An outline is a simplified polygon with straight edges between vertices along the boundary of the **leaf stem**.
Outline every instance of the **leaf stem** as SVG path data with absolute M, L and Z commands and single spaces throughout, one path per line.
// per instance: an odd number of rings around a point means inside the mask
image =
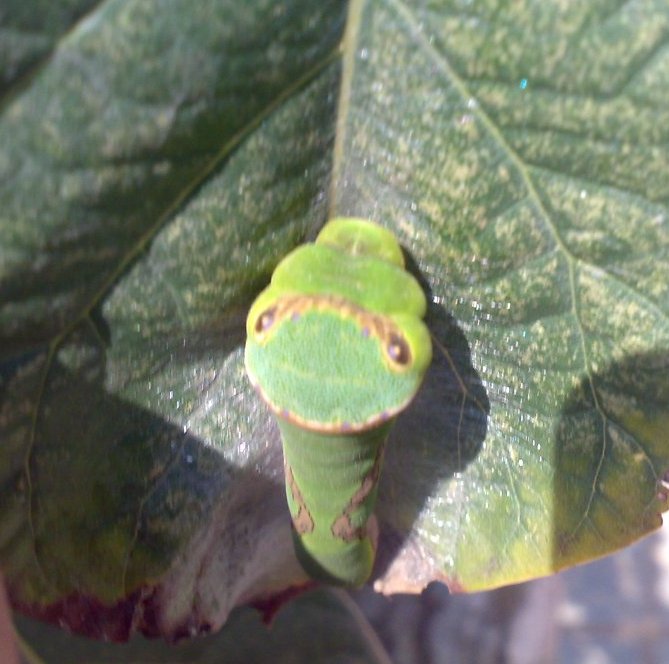
M 329 195 L 328 216 L 329 220 L 335 216 L 336 204 L 336 190 L 340 180 L 344 155 L 346 132 L 346 125 L 350 108 L 352 83 L 355 66 L 355 58 L 362 13 L 365 0 L 351 0 L 349 4 L 346 29 L 342 43 L 342 73 L 336 120 L 335 141 L 333 153 L 333 164 Z

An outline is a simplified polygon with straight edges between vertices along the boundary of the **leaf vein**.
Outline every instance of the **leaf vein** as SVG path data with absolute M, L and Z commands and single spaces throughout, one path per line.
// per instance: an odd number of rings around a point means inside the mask
M 51 344 L 48 349 L 34 402 L 31 419 L 28 443 L 24 464 L 24 473 L 26 481 L 27 503 L 26 507 L 28 526 L 31 539 L 32 551 L 38 572 L 47 586 L 55 590 L 54 586 L 43 568 L 37 547 L 37 537 L 35 519 L 35 494 L 36 488 L 33 482 L 32 473 L 32 467 L 34 460 L 39 413 L 46 389 L 47 379 L 52 366 L 56 351 L 55 345 Z
M 534 184 L 528 167 L 484 110 L 480 107 L 473 109 L 490 135 L 506 153 L 511 163 L 519 174 L 530 199 L 534 204 L 546 228 L 552 237 L 556 246 L 564 255 L 568 264 L 571 305 L 571 312 L 579 335 L 584 371 L 587 377 L 595 409 L 598 413 L 602 424 L 601 449 L 591 484 L 591 490 L 585 505 L 583 514 L 571 535 L 573 538 L 589 517 L 597 486 L 608 450 L 606 434 L 606 415 L 599 402 L 588 354 L 585 334 L 578 308 L 578 298 L 576 285 L 575 266 L 577 260 L 564 242 L 548 212 Z M 410 10 L 402 0 L 388 0 L 398 14 L 412 30 L 414 38 L 432 59 L 443 74 L 465 100 L 472 96 L 465 83 L 453 69 L 444 55 L 436 50 L 433 46 L 418 29 L 418 23 Z

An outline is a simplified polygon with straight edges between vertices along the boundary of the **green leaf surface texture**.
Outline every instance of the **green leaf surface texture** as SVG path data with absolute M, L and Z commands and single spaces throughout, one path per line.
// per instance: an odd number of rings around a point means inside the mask
M 233 1 L 139 0 L 51 3 L 10 1 L 0 12 L 0 563 L 16 607 L 91 635 L 122 639 L 133 628 L 167 636 L 220 626 L 234 607 L 272 595 L 305 580 L 292 551 L 278 430 L 243 373 L 245 313 L 280 259 L 334 216 L 370 217 L 396 233 L 428 297 L 434 359 L 421 392 L 391 433 L 379 494 L 380 537 L 375 582 L 380 590 L 416 589 L 441 578 L 454 589 L 480 590 L 532 578 L 612 552 L 656 528 L 668 501 L 661 482 L 669 464 L 669 48 L 669 7 L 664 0 L 516 1 L 419 0 Z M 85 610 L 99 620 L 77 622 Z
M 402 532 L 409 528 L 424 542 L 452 587 L 472 590 L 527 579 L 611 552 L 658 526 L 667 498 L 658 488 L 668 464 L 669 380 L 669 289 L 666 277 L 669 258 L 667 124 L 667 5 L 659 2 L 566 4 L 557 2 L 482 3 L 358 3 L 349 26 L 348 79 L 341 105 L 335 161 L 335 211 L 391 220 L 418 266 L 432 299 L 434 349 L 444 357 L 413 413 L 398 424 L 396 445 L 389 444 L 382 515 Z

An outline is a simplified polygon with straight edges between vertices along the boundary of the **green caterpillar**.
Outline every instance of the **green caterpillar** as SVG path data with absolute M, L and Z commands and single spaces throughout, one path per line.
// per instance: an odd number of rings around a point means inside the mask
M 300 246 L 282 260 L 273 273 L 270 285 L 255 300 L 248 315 L 245 364 L 251 382 L 277 417 L 283 444 L 287 498 L 292 518 L 296 554 L 305 571 L 314 579 L 335 584 L 357 586 L 369 579 L 374 563 L 376 539 L 370 527 L 386 440 L 394 420 L 415 396 L 431 359 L 431 339 L 422 319 L 426 310 L 426 299 L 416 279 L 405 271 L 402 251 L 393 234 L 375 223 L 361 219 L 337 218 L 326 224 L 314 243 Z

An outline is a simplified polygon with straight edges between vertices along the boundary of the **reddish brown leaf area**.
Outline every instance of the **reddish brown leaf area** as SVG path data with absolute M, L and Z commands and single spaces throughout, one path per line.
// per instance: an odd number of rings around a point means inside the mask
M 269 625 L 282 607 L 289 602 L 304 593 L 317 587 L 317 583 L 312 580 L 304 584 L 292 586 L 277 594 L 262 600 L 252 603 L 252 606 L 260 612 L 264 623 Z
M 114 605 L 106 605 L 94 598 L 85 595 L 73 594 L 58 602 L 46 606 L 34 605 L 27 605 L 17 600 L 10 586 L 8 592 L 13 608 L 26 616 L 49 623 L 77 634 L 95 639 L 116 642 L 126 642 L 132 631 L 139 628 L 133 624 L 138 613 L 138 605 L 141 601 L 142 591 L 137 591 Z

